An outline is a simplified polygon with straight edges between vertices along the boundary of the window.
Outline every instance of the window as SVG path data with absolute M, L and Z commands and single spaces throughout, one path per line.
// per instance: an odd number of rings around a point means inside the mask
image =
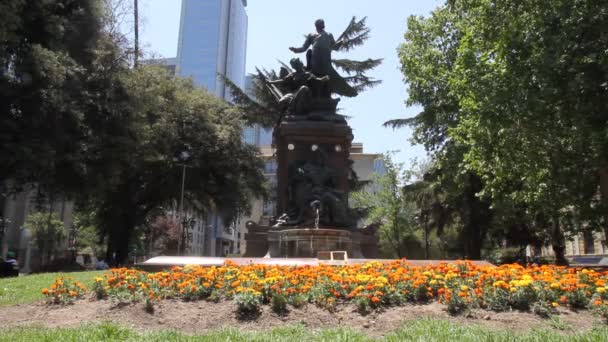
M 585 229 L 583 233 L 584 241 L 584 253 L 587 254 L 595 254 L 595 244 L 594 246 L 595 241 L 592 230 L 586 229 Z
M 267 173 L 272 173 L 272 174 L 276 173 L 277 169 L 277 162 L 274 160 L 269 160 L 265 162 L 264 172 Z

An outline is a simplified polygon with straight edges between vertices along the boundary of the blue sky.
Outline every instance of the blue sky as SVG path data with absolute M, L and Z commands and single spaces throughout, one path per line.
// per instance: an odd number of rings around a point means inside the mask
M 407 108 L 404 103 L 408 93 L 399 66 L 397 48 L 403 40 L 407 17 L 411 15 L 427 15 L 444 1 L 432 0 L 308 0 L 301 1 L 282 0 L 248 0 L 247 12 L 249 20 L 247 58 L 247 72 L 252 72 L 256 66 L 269 69 L 278 67 L 278 60 L 288 61 L 294 55 L 288 50 L 288 46 L 300 46 L 303 42 L 303 35 L 314 31 L 314 19 L 323 18 L 326 24 L 326 30 L 336 37 L 343 31 L 352 16 L 368 18 L 367 23 L 371 30 L 371 38 L 362 46 L 348 53 L 334 56 L 356 59 L 384 58 L 384 63 L 369 74 L 383 81 L 381 85 L 362 93 L 356 98 L 343 98 L 340 104 L 342 113 L 351 117 L 349 123 L 353 129 L 356 142 L 363 142 L 365 152 L 380 153 L 399 150 L 395 155 L 396 161 L 408 164 L 411 158 L 423 158 L 425 154 L 422 146 L 412 146 L 408 140 L 410 133 L 409 129 L 394 130 L 382 127 L 382 123 L 389 119 L 414 116 L 420 109 L 415 107 Z M 176 56 L 181 0 L 139 0 L 142 22 L 141 39 L 147 51 L 165 57 Z

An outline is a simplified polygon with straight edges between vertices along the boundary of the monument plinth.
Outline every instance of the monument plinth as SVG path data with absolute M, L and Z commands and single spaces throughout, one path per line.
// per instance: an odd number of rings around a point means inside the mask
M 272 226 L 263 226 L 249 221 L 247 225 L 249 231 L 245 236 L 247 243 L 246 257 L 259 257 L 264 256 L 289 258 L 316 257 L 319 252 L 336 251 L 346 251 L 350 258 L 377 258 L 377 241 L 374 230 L 357 228 L 357 217 L 347 204 L 350 185 L 356 178 L 349 155 L 353 137 L 351 129 L 342 115 L 337 114 L 336 108 L 340 98 L 332 98 L 333 94 L 352 97 L 357 95 L 357 91 L 336 72 L 332 65 L 331 52 L 337 44 L 331 34 L 325 31 L 323 20 L 318 20 L 315 24 L 317 32 L 307 36 L 304 46 L 289 49 L 296 53 L 306 52 L 307 66 L 296 57 L 290 61 L 291 69 L 286 66 L 281 68 L 279 80 L 264 80 L 265 86 L 283 109 L 282 116 L 274 128 L 273 141 L 278 162 L 277 175 L 277 214 Z

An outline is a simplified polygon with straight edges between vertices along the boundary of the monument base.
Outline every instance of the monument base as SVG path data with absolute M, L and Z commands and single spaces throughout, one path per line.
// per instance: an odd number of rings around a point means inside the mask
M 349 258 L 360 259 L 375 259 L 379 257 L 378 239 L 376 235 L 377 227 L 373 226 L 351 230 L 323 227 L 319 228 L 299 227 L 273 227 L 257 224 L 250 220 L 246 225 L 248 230 L 245 234 L 246 250 L 243 257 L 300 258 L 316 258 L 318 252 L 339 251 L 347 251 Z
M 270 231 L 268 236 L 269 248 L 268 252 L 270 257 L 285 258 L 316 258 L 318 252 L 337 251 L 346 251 L 351 258 L 362 258 L 361 251 L 358 239 L 353 239 L 353 235 L 350 231 L 337 229 L 313 228 L 292 228 L 282 230 Z

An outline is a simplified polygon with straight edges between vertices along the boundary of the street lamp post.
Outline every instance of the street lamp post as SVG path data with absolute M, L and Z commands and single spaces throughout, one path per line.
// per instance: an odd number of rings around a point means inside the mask
M 180 255 L 181 245 L 182 241 L 181 237 L 183 232 L 183 225 L 182 221 L 183 211 L 184 189 L 185 185 L 186 167 L 185 164 L 182 164 L 182 176 L 181 189 L 180 202 L 178 210 L 178 221 L 177 219 L 179 226 L 178 225 L 179 234 L 180 238 L 178 242 L 178 249 L 177 254 Z
M 181 253 L 182 245 L 181 247 L 182 241 L 181 237 L 183 233 L 184 227 L 183 222 L 182 224 L 183 210 L 184 192 L 185 186 L 186 170 L 186 166 L 185 162 L 190 156 L 188 152 L 185 151 L 180 154 L 180 159 L 183 164 L 177 164 L 182 166 L 182 173 L 181 188 L 180 201 L 178 211 L 178 225 L 179 223 L 178 230 L 179 234 L 177 235 L 180 237 L 178 241 L 178 247 L 177 254 L 180 255 Z

